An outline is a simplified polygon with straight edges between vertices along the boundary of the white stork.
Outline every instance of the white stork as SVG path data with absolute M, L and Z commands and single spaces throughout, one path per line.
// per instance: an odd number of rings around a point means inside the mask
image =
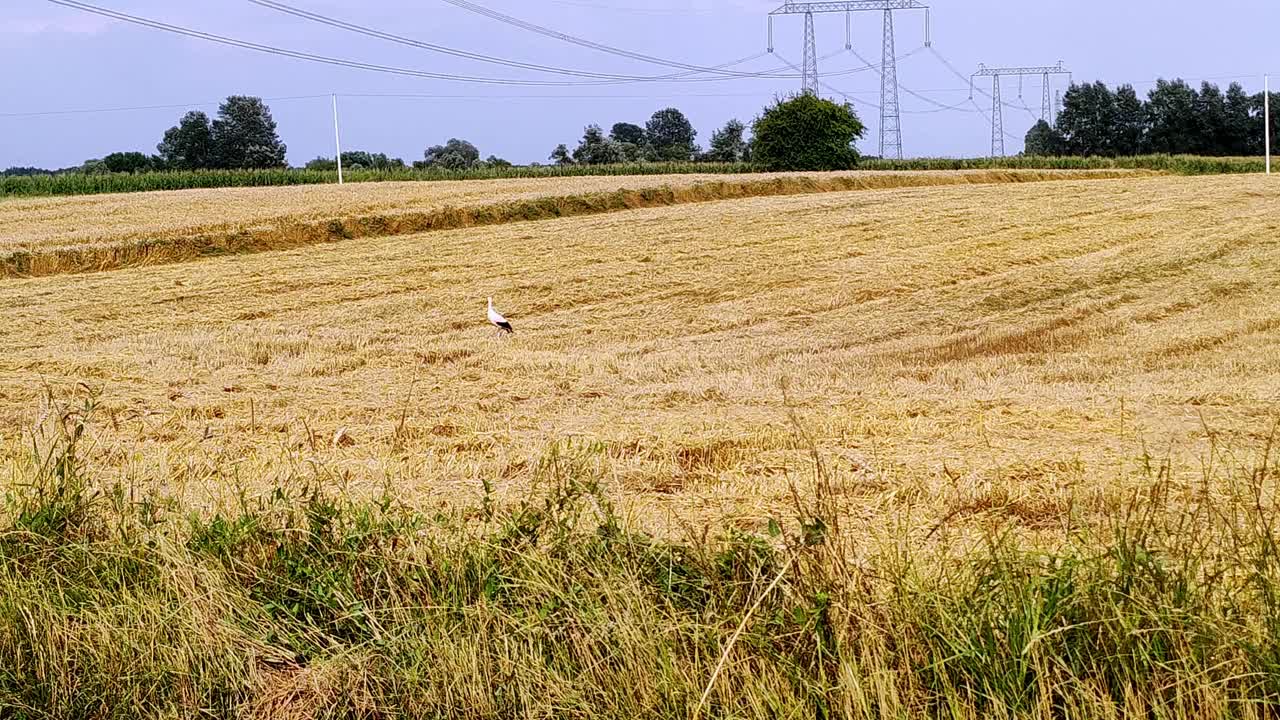
M 487 314 L 489 322 L 496 327 L 500 336 L 504 333 L 514 333 L 511 323 L 500 313 L 494 308 L 492 298 L 488 297 L 488 309 Z

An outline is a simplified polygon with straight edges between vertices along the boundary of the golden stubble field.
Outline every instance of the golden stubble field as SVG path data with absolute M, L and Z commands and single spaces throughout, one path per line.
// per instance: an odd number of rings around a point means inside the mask
M 1143 468 L 1169 461 L 1176 486 L 1191 494 L 1210 463 L 1214 475 L 1245 465 L 1263 448 L 1276 422 L 1280 386 L 1280 186 L 1262 176 L 1147 178 L 886 190 L 750 199 L 337 243 L 132 270 L 0 282 L 0 448 L 15 463 L 30 455 L 32 428 L 46 418 L 46 393 L 66 402 L 90 389 L 99 396 L 92 456 L 100 480 L 209 509 L 296 475 L 317 475 L 356 494 L 390 490 L 405 502 L 426 506 L 477 500 L 487 479 L 504 501 L 525 497 L 551 444 L 568 441 L 590 457 L 627 510 L 654 528 L 725 520 L 756 529 L 789 501 L 789 483 L 810 477 L 812 445 L 836 478 L 855 522 L 871 532 L 1008 524 L 1053 534 L 1072 516 L 1105 517 L 1152 478 Z M 516 335 L 498 340 L 484 321 L 487 295 L 515 322 Z
M 313 221 L 365 216 L 391 217 L 446 207 L 464 208 L 559 196 L 579 196 L 624 190 L 667 189 L 678 191 L 700 185 L 720 183 L 758 185 L 782 181 L 827 181 L 838 179 L 910 186 L 988 181 L 992 178 L 1046 178 L 1094 175 L 1100 177 L 1144 174 L 1138 171 L 1070 171 L 977 170 L 971 171 L 853 171 L 830 173 L 764 173 L 744 175 L 689 174 L 638 176 L 611 176 L 422 182 L 418 181 L 272 187 L 229 188 L 59 197 L 17 198 L 0 201 L 0 253 L 27 250 L 87 248 L 227 230 L 234 232 Z
M 965 184 L 1038 182 L 1064 179 L 1134 177 L 1152 174 L 1141 171 L 970 170 L 958 172 L 864 172 L 556 178 L 522 180 L 376 183 L 179 191 L 10 200 L 0 203 L 0 280 L 100 271 L 191 261 L 222 255 L 281 250 L 352 239 L 399 235 L 731 199 L 829 192 Z

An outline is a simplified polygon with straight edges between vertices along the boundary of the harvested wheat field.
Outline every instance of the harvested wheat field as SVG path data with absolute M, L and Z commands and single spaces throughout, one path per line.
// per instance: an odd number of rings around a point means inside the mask
M 849 190 L 1001 182 L 1037 182 L 1071 177 L 1100 179 L 1149 175 L 1141 170 L 982 170 L 953 172 L 776 173 L 753 175 L 680 175 L 556 178 L 521 180 L 415 182 L 177 191 L 58 198 L 14 199 L 0 202 L 0 278 L 38 276 L 160 264 L 228 253 L 284 249 L 330 241 L 502 223 L 733 198 Z
M 1011 525 L 1053 535 L 1073 517 L 1107 516 L 1163 462 L 1188 489 L 1202 474 L 1211 452 L 1258 453 L 1274 428 L 1280 396 L 1280 187 L 1260 176 L 1199 178 L 1160 177 L 874 190 L 755 198 L 343 242 L 144 268 L 0 282 L 0 433 L 9 454 L 21 456 L 50 394 L 63 402 L 91 391 L 97 398 L 92 451 L 101 481 L 171 497 L 190 507 L 215 508 L 292 472 L 316 473 L 357 496 L 383 491 L 422 508 L 478 500 L 486 483 L 506 502 L 526 497 L 541 459 L 556 442 L 599 443 L 608 489 L 638 521 L 652 528 L 722 523 L 760 530 L 789 500 L 790 484 L 812 473 L 812 449 L 837 478 L 852 522 L 870 532 Z M 485 296 L 490 296 L 515 324 L 515 335 L 499 339 L 485 323 Z M 352 198 L 385 187 L 298 189 Z

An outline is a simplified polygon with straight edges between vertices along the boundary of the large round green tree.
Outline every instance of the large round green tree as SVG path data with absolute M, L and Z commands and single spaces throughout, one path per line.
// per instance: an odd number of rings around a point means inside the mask
M 269 109 L 260 97 L 242 96 L 229 96 L 220 106 L 218 116 L 211 124 L 211 139 L 215 163 L 219 168 L 234 169 L 251 169 L 286 167 L 286 146 L 279 138 L 276 124 Z
M 850 105 L 831 102 L 808 92 L 796 96 L 778 100 L 764 111 L 753 125 L 752 161 L 771 170 L 839 170 L 854 167 L 859 157 L 853 143 L 863 135 L 865 127 Z

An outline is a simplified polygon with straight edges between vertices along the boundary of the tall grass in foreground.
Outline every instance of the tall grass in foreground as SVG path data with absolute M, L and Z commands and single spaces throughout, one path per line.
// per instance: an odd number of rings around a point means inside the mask
M 205 188 L 279 186 L 337 183 L 337 172 L 296 169 L 217 170 L 129 173 L 43 175 L 0 177 L 0 198 L 114 193 Z M 1264 159 L 1154 155 L 1116 158 L 1088 157 L 1023 157 L 954 159 L 936 158 L 897 160 L 865 159 L 857 169 L 872 170 L 1065 169 L 1142 169 L 1190 175 L 1263 172 Z M 486 168 L 463 170 L 418 170 L 410 168 L 389 171 L 353 170 L 344 173 L 344 180 L 353 182 L 460 180 L 675 174 L 733 174 L 761 172 L 765 169 L 746 163 L 637 163 L 611 165 Z
M 357 503 L 326 492 L 323 478 L 298 479 L 222 515 L 196 516 L 120 489 L 95 492 L 78 457 L 85 416 L 60 414 L 56 441 L 22 465 L 0 521 L 0 717 L 580 717 L 584 718 L 801 717 L 1261 718 L 1280 713 L 1280 560 L 1272 501 L 1275 469 L 1265 457 L 1224 496 L 1173 499 L 1176 489 L 1157 471 L 1149 489 L 1103 530 L 1086 531 L 1054 551 L 1032 551 L 999 532 L 975 549 L 904 537 L 893 547 L 853 550 L 863 541 L 840 530 L 839 483 L 821 468 L 797 489 L 794 513 L 758 536 L 727 529 L 683 542 L 657 539 L 624 526 L 598 483 L 597 447 L 567 444 L 552 450 L 539 469 L 541 493 L 519 507 L 497 508 L 486 499 L 467 511 L 434 515 L 413 512 L 390 499 Z

